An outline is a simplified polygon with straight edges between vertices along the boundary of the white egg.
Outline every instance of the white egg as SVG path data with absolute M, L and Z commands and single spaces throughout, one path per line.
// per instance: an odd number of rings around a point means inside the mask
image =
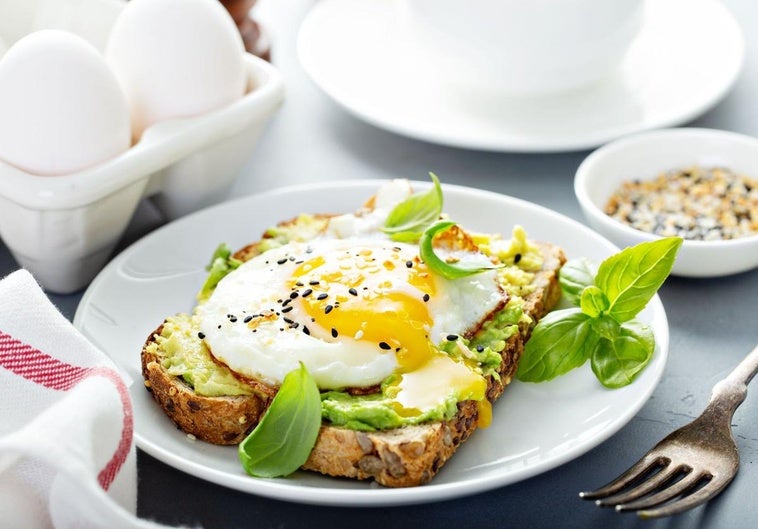
M 454 364 L 446 355 L 440 355 L 436 346 L 449 335 L 463 335 L 475 329 L 494 311 L 502 307 L 505 301 L 494 270 L 457 280 L 447 280 L 432 273 L 418 258 L 418 246 L 371 238 L 330 239 L 323 238 L 304 243 L 292 243 L 266 252 L 243 264 L 219 283 L 211 297 L 197 308 L 201 332 L 213 355 L 237 373 L 277 384 L 302 361 L 322 389 L 374 386 L 395 372 L 410 373 L 430 364 L 431 358 L 440 357 Z M 471 259 L 480 262 L 485 256 L 472 252 Z
M 125 91 L 131 107 L 133 135 L 138 139 L 145 129 L 153 124 L 167 119 L 197 116 L 224 106 L 240 98 L 245 93 L 246 83 L 243 41 L 232 18 L 218 0 L 131 0 L 126 5 L 114 24 L 106 48 L 106 58 L 118 77 Z
M 95 165 L 116 156 L 129 148 L 131 139 L 128 106 L 124 95 L 114 75 L 96 49 L 83 39 L 71 33 L 58 30 L 42 30 L 30 34 L 17 41 L 0 60 L 0 159 L 28 172 L 41 175 L 60 175 L 75 172 Z
M 7 49 L 7 45 L 5 42 L 1 37 L 0 39 L 0 59 L 4 55 L 8 48 Z

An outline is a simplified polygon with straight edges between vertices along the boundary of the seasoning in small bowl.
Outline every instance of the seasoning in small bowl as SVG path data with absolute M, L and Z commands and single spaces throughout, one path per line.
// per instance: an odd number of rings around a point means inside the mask
M 700 240 L 705 241 L 726 240 L 758 234 L 758 180 L 723 167 L 703 167 L 695 166 L 663 172 L 653 179 L 625 181 L 611 196 L 604 207 L 606 214 L 636 229 L 662 236 L 678 236 L 688 240 Z
M 684 239 L 671 274 L 686 277 L 716 277 L 744 272 L 758 268 L 758 139 L 742 134 L 720 130 L 697 128 L 673 128 L 646 132 L 624 137 L 600 147 L 584 159 L 577 170 L 573 184 L 576 197 L 589 225 L 621 248 L 667 236 L 678 236 Z

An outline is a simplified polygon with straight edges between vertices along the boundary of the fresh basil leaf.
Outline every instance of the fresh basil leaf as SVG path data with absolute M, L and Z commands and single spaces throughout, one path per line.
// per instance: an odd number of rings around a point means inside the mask
M 221 243 L 215 250 L 210 262 L 206 267 L 209 273 L 197 297 L 201 301 L 209 297 L 212 292 L 220 281 L 233 270 L 239 267 L 243 262 L 232 257 L 232 252 L 230 247 L 225 243 Z
M 607 313 L 621 323 L 631 320 L 644 308 L 670 273 L 678 251 L 683 239 L 672 237 L 641 243 L 617 253 L 602 262 L 594 282 L 606 295 L 610 303 Z
M 594 285 L 590 285 L 583 290 L 580 300 L 580 307 L 582 311 L 590 317 L 595 318 L 599 316 L 607 310 L 609 306 L 608 300 L 603 291 Z
M 595 333 L 600 337 L 612 340 L 616 338 L 620 332 L 621 324 L 611 317 L 607 315 L 603 314 L 591 320 L 591 324 Z
M 239 457 L 246 472 L 252 476 L 269 478 L 289 475 L 305 463 L 317 439 L 321 423 L 321 400 L 317 385 L 302 363 L 299 368 L 287 373 L 279 390 L 256 428 L 240 443 L 238 451 Z
M 417 241 L 425 229 L 440 217 L 443 206 L 443 195 L 439 180 L 434 173 L 429 173 L 433 183 L 433 187 L 427 191 L 415 193 L 407 199 L 396 205 L 388 215 L 382 231 L 389 235 L 391 239 L 401 242 L 413 242 Z
M 591 359 L 591 367 L 597 378 L 604 386 L 614 389 L 622 387 L 632 383 L 652 358 L 655 346 L 654 336 L 651 327 L 636 321 L 621 324 L 618 336 L 612 340 L 602 338 L 593 352 Z
M 574 305 L 579 306 L 582 293 L 585 287 L 589 286 L 594 284 L 594 279 L 598 268 L 586 258 L 568 260 L 560 270 L 559 275 L 559 280 L 563 296 Z
M 592 330 L 591 323 L 592 319 L 577 308 L 570 308 L 550 312 L 536 325 L 520 359 L 516 376 L 519 380 L 529 382 L 540 382 L 552 379 L 582 365 L 591 354 L 596 337 Z
M 421 258 L 430 269 L 448 279 L 457 279 L 480 273 L 497 268 L 495 265 L 480 267 L 464 266 L 457 263 L 449 263 L 440 258 L 435 252 L 433 245 L 434 237 L 439 233 L 446 231 L 456 225 L 454 221 L 442 220 L 433 224 L 424 231 L 419 242 L 419 253 Z

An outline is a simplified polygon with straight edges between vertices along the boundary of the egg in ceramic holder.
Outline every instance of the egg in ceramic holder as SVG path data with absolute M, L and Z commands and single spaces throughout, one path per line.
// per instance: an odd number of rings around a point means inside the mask
M 0 237 L 20 265 L 29 270 L 48 291 L 65 294 L 81 289 L 94 277 L 108 260 L 142 199 L 149 196 L 166 219 L 170 220 L 224 199 L 238 172 L 249 156 L 267 121 L 281 104 L 284 92 L 281 76 L 272 65 L 250 54 L 243 54 L 244 93 L 228 104 L 192 117 L 168 118 L 150 125 L 136 142 L 119 154 L 93 165 L 57 176 L 44 176 L 21 169 L 19 164 L 0 159 Z M 0 34 L 0 40 L 13 41 Z

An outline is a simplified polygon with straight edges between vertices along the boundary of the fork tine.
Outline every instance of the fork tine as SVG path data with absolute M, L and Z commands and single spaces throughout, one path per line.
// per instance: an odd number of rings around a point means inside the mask
M 625 492 L 620 493 L 601 499 L 596 500 L 596 505 L 605 507 L 628 503 L 643 497 L 675 479 L 676 477 L 687 474 L 692 471 L 691 467 L 678 466 L 674 467 L 666 467 L 637 486 Z
M 620 502 L 614 507 L 618 511 L 644 510 L 666 502 L 687 493 L 695 488 L 705 480 L 710 481 L 712 478 L 711 474 L 703 473 L 690 472 L 677 482 L 656 493 L 638 500 L 629 502 Z
M 612 481 L 598 489 L 579 493 L 580 498 L 591 500 L 608 497 L 622 490 L 642 476 L 646 475 L 656 468 L 662 468 L 670 462 L 666 459 L 652 455 L 648 453 L 635 463 L 627 470 Z
M 636 512 L 640 518 L 660 518 L 666 516 L 670 516 L 674 514 L 678 514 L 706 502 L 711 499 L 723 490 L 729 483 L 732 479 L 728 479 L 725 483 L 718 483 L 712 481 L 700 489 L 693 493 L 678 500 L 674 501 L 656 509 L 644 509 Z
M 645 519 L 664 517 L 680 513 L 695 507 L 710 500 L 721 492 L 732 480 L 733 477 L 728 475 L 714 478 L 704 486 L 693 493 L 680 499 L 655 509 L 644 509 L 637 512 L 638 516 Z

